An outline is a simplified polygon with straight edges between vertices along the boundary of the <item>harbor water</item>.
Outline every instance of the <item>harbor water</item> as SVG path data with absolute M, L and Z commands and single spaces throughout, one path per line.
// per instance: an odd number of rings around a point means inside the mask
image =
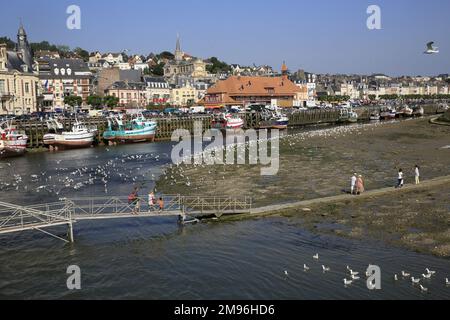
M 450 299 L 450 287 L 445 285 L 445 278 L 450 276 L 450 261 L 367 240 L 351 240 L 311 233 L 302 228 L 300 219 L 294 218 L 275 217 L 235 222 L 211 221 L 182 227 L 177 224 L 176 218 L 161 218 L 91 221 L 75 223 L 75 243 L 68 244 L 36 231 L 31 231 L 0 236 L 0 299 Z M 94 148 L 62 152 L 29 154 L 24 157 L 0 161 L 0 201 L 24 205 L 56 201 L 61 197 L 82 196 L 128 195 L 136 185 L 141 187 L 140 195 L 144 196 L 154 185 L 166 165 L 170 163 L 171 143 L 156 143 Z M 381 267 L 382 290 L 373 291 L 367 289 L 364 273 L 369 263 Z M 81 291 L 69 291 L 66 286 L 66 268 L 72 264 L 81 267 Z M 400 272 L 404 270 L 419 278 L 427 267 L 437 272 L 430 280 L 421 281 L 429 292 L 423 292 L 408 279 L 402 279 Z M 361 278 L 346 288 L 342 279 L 348 278 L 347 265 L 360 272 Z M 56 227 L 51 230 L 62 237 L 67 231 L 66 227 Z M 331 268 L 329 272 L 323 273 L 321 264 Z M 321 256 L 318 262 L 312 258 L 317 252 Z M 305 263 L 311 268 L 307 273 L 302 267 Z M 399 274 L 399 281 L 394 281 L 394 274 Z

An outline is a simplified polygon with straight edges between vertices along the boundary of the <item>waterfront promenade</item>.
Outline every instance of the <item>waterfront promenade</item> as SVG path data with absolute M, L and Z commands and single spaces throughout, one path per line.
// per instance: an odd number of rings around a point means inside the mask
M 443 177 L 427 180 L 418 185 L 411 184 L 395 190 L 394 187 L 389 187 L 373 190 L 369 190 L 359 195 L 344 194 L 333 196 L 301 201 L 282 204 L 276 204 L 252 209 L 249 215 L 254 216 L 264 216 L 278 213 L 285 210 L 296 209 L 310 211 L 308 207 L 318 205 L 345 201 L 362 200 L 377 197 L 381 197 L 385 195 L 395 193 L 399 194 L 417 190 L 422 190 L 446 185 L 450 187 L 450 176 L 443 176 Z

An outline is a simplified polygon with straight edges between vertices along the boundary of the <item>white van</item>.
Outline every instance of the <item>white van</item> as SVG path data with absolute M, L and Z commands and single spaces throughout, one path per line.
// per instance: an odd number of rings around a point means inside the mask
M 195 114 L 205 113 L 205 107 L 201 106 L 195 106 L 190 108 L 190 113 Z

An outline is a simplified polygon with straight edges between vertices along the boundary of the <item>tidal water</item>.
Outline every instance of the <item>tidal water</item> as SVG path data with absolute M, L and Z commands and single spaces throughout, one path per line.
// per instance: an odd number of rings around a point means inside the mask
M 313 234 L 302 228 L 300 219 L 278 217 L 237 222 L 209 222 L 180 227 L 174 218 L 161 218 L 79 222 L 75 224 L 75 243 L 68 244 L 36 231 L 31 231 L 0 236 L 0 299 L 450 299 L 450 286 L 445 286 L 445 277 L 450 278 L 450 260 L 425 255 L 367 240 L 357 241 Z M 24 205 L 55 201 L 62 197 L 79 196 L 128 195 L 136 184 L 142 187 L 141 196 L 153 187 L 166 164 L 170 163 L 171 143 L 157 143 L 86 149 L 53 153 L 29 154 L 25 157 L 0 161 L 0 201 Z M 380 266 L 382 273 L 382 290 L 372 292 L 366 288 L 364 273 L 369 263 Z M 428 268 L 436 271 L 436 276 L 421 283 L 429 290 L 425 293 L 400 276 L 397 282 L 392 277 L 404 270 L 418 278 Z M 68 265 L 78 265 L 81 269 L 82 290 L 70 292 L 66 286 Z M 347 265 L 361 273 L 363 279 L 346 288 L 343 282 Z M 66 235 L 65 227 L 56 227 L 50 230 L 61 236 Z M 331 272 L 323 273 L 321 264 L 331 268 Z M 303 272 L 303 266 L 306 262 L 311 271 Z M 318 262 L 311 257 L 316 253 L 321 256 Z

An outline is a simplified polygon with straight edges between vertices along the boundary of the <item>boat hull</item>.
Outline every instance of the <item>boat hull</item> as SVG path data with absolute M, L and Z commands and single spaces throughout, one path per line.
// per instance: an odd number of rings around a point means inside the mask
M 19 141 L 0 141 L 0 158 L 5 158 L 21 156 L 22 155 L 26 152 L 27 140 L 23 140 Z
M 106 141 L 120 143 L 132 143 L 149 142 L 153 142 L 155 139 L 155 135 L 156 137 L 155 131 L 135 133 L 120 132 L 110 131 L 106 131 L 104 134 L 104 138 Z
M 44 135 L 43 139 L 44 141 L 44 145 L 49 146 L 66 149 L 87 148 L 93 145 L 94 139 L 94 134 L 90 133 L 89 134 L 74 136 L 68 136 L 57 134 L 48 134 Z

